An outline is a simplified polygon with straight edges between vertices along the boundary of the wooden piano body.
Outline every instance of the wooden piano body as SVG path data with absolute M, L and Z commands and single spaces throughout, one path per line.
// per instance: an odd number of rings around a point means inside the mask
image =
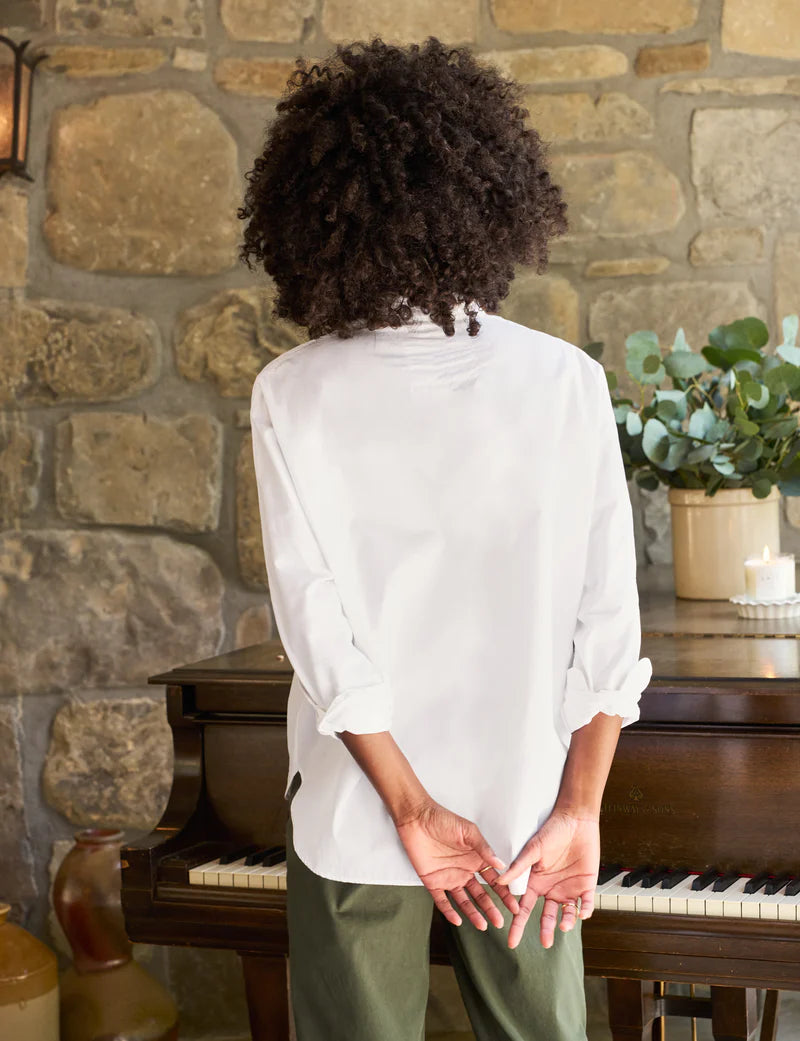
M 642 700 L 641 720 L 623 730 L 605 794 L 601 822 L 603 862 L 757 874 L 763 871 L 800 875 L 800 631 L 795 622 L 740 622 L 728 603 L 677 601 L 668 593 L 642 597 L 643 652 L 654 661 L 654 677 Z M 286 892 L 189 885 L 186 858 L 201 843 L 285 845 L 286 705 L 292 669 L 278 640 L 204 660 L 149 679 L 164 685 L 175 750 L 173 790 L 163 818 L 152 834 L 123 850 L 123 911 L 133 941 L 235 949 L 242 956 L 254 1041 L 283 1041 L 288 1038 Z M 598 910 L 582 925 L 586 973 L 608 978 L 610 1019 L 614 1040 L 652 1038 L 653 1021 L 666 1014 L 710 1016 L 716 1041 L 756 1037 L 756 990 L 768 992 L 761 1038 L 773 1040 L 779 990 L 800 988 L 800 922 Z M 665 994 L 661 980 L 711 984 L 711 1001 Z M 447 963 L 441 915 L 435 911 L 431 937 L 431 962 Z

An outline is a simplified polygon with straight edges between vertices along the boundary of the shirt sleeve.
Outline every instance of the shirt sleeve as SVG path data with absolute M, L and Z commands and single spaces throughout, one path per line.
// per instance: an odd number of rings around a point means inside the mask
M 291 664 L 316 712 L 316 728 L 323 735 L 339 736 L 337 732 L 374 733 L 390 729 L 393 703 L 387 682 L 364 652 L 358 647 L 334 580 L 302 505 L 273 426 L 268 405 L 269 392 L 261 376 L 253 386 L 250 411 L 253 452 L 262 534 L 271 602 L 280 638 Z
M 593 478 L 591 526 L 585 576 L 573 640 L 574 652 L 571 666 L 568 670 L 562 712 L 562 721 L 570 733 L 590 722 L 598 712 L 621 716 L 623 728 L 639 718 L 639 700 L 653 673 L 650 658 L 640 658 L 641 628 L 636 573 L 636 560 L 632 510 L 613 408 L 603 368 L 598 364 L 595 370 L 599 400 L 593 411 L 598 418 L 596 434 L 599 453 Z

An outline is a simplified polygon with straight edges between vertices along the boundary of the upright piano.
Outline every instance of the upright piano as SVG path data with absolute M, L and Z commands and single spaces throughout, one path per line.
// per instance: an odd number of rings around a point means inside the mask
M 799 620 L 741 621 L 727 602 L 680 601 L 667 591 L 642 594 L 643 654 L 653 659 L 654 676 L 641 701 L 641 719 L 623 730 L 605 793 L 601 817 L 602 861 L 595 914 L 582 924 L 585 971 L 607 979 L 610 1027 L 614 1041 L 652 1041 L 667 1016 L 710 1017 L 715 1041 L 775 1041 L 780 990 L 800 990 L 800 625 Z M 151 676 L 148 682 L 165 685 L 168 716 L 174 739 L 174 783 L 164 816 L 151 834 L 122 850 L 122 902 L 128 933 L 133 941 L 233 949 L 241 955 L 254 1041 L 285 1041 L 288 1037 L 286 878 L 282 863 L 287 807 L 283 794 L 287 778 L 286 703 L 293 670 L 279 641 L 268 641 Z M 433 963 L 447 964 L 443 916 L 434 909 L 430 954 Z M 710 997 L 670 992 L 670 982 L 710 985 Z

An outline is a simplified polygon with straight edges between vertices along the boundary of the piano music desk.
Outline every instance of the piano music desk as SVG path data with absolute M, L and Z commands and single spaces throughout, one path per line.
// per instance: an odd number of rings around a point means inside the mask
M 654 677 L 642 699 L 640 720 L 623 730 L 605 793 L 601 820 L 602 862 L 623 868 L 714 870 L 745 880 L 751 875 L 800 876 L 800 631 L 796 621 L 762 622 L 739 620 L 730 603 L 679 601 L 668 591 L 642 592 L 643 653 L 654 661 Z M 122 899 L 128 932 L 133 941 L 234 949 L 241 954 L 254 1041 L 286 1041 L 288 1035 L 286 893 L 279 889 L 189 884 L 189 869 L 229 848 L 285 844 L 286 701 L 293 671 L 277 639 L 179 667 L 148 680 L 166 686 L 168 716 L 175 742 L 174 782 L 166 812 L 153 833 L 123 850 Z M 800 924 L 789 895 L 753 894 L 748 900 L 707 890 L 695 892 L 690 906 L 675 893 L 639 884 L 624 891 L 618 885 L 582 927 L 586 973 L 607 978 L 613 1041 L 651 1041 L 654 1021 L 665 1015 L 709 1016 L 716 1041 L 749 1041 L 757 1029 L 756 991 L 767 992 L 761 1041 L 774 1041 L 779 990 L 800 990 Z M 712 984 L 710 1000 L 665 993 L 664 981 Z M 441 915 L 435 910 L 431 938 L 431 962 L 448 963 Z

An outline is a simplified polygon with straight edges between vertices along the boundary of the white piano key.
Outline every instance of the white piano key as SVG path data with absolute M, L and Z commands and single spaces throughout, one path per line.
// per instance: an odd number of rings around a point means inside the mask
M 596 907 L 606 910 L 618 910 L 618 895 L 624 889 L 621 885 L 622 880 L 629 871 L 625 870 L 616 875 L 608 882 L 604 884 L 596 890 Z
M 785 896 L 778 906 L 778 919 L 784 921 L 800 921 L 800 894 L 790 896 Z
M 745 893 L 745 886 L 750 879 L 749 876 L 743 876 L 736 881 L 730 888 L 723 893 L 723 900 L 722 911 L 723 917 L 734 918 L 742 918 L 742 900 L 750 895 Z
M 669 914 L 688 914 L 688 902 L 690 898 L 694 899 L 696 895 L 691 887 L 694 880 L 698 877 L 698 873 L 690 873 L 687 878 L 678 883 L 673 889 L 665 891 L 669 894 Z
M 206 872 L 210 873 L 219 868 L 219 858 L 210 861 L 189 870 L 189 884 L 201 885 L 210 883 L 206 882 L 204 877 Z
M 244 866 L 233 874 L 233 883 L 235 888 L 252 888 L 251 879 L 259 870 L 260 865 L 251 865 L 249 866 Z
M 285 889 L 285 883 L 281 886 L 281 878 L 285 878 L 286 870 L 286 861 L 278 864 L 265 867 L 262 872 L 263 888 L 274 890 Z
M 705 914 L 710 917 L 714 916 L 719 917 L 724 917 L 724 903 L 729 894 L 733 893 L 737 886 L 746 881 L 740 878 L 732 883 L 727 889 L 717 892 L 713 891 L 713 883 L 706 895 L 705 904 Z
M 220 866 L 218 884 L 222 886 L 234 887 L 235 883 L 234 880 L 235 875 L 243 870 L 246 870 L 245 857 L 239 859 L 228 864 Z

